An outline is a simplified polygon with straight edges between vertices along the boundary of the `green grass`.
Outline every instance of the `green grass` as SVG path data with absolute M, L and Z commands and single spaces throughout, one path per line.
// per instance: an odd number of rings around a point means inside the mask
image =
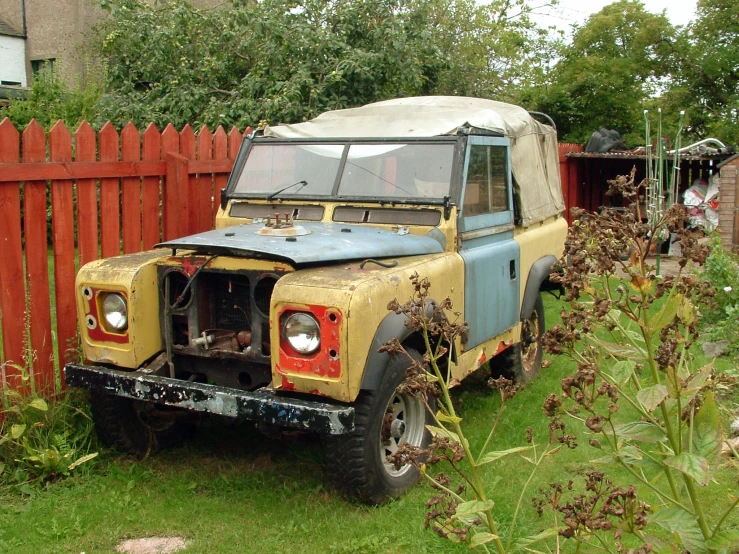
M 428 485 L 420 485 L 397 501 L 374 509 L 343 500 L 327 484 L 322 448 L 317 438 L 305 436 L 273 441 L 256 432 L 250 424 L 229 426 L 207 425 L 190 445 L 139 462 L 110 452 L 80 474 L 27 497 L 0 491 L 0 552 L 31 553 L 63 552 L 112 553 L 117 543 L 125 538 L 161 535 L 182 536 L 189 542 L 188 553 L 303 552 L 336 554 L 469 552 L 467 547 L 439 539 L 432 531 L 424 529 L 425 501 L 432 494 Z M 523 444 L 526 427 L 533 426 L 537 442 L 546 441 L 548 421 L 540 408 L 548 392 L 559 391 L 559 380 L 574 368 L 561 356 L 533 383 L 514 398 L 506 408 L 493 450 Z M 545 465 L 525 498 L 521 518 L 522 532 L 535 532 L 548 524 L 536 516 L 529 500 L 537 488 L 553 481 L 578 480 L 592 465 L 589 460 L 600 456 L 581 436 L 579 449 L 562 451 Z M 497 395 L 485 387 L 483 378 L 472 377 L 454 392 L 473 449 L 483 443 L 498 407 Z M 497 519 L 504 530 L 511 520 L 522 484 L 528 476 L 527 464 L 515 456 L 485 467 L 485 479 L 502 478 L 494 489 Z M 726 468 L 717 477 L 717 482 L 702 490 L 710 510 L 717 513 L 736 482 L 736 469 Z M 549 326 L 557 319 L 562 304 L 547 296 L 546 304 Z M 608 466 L 609 476 L 620 485 L 630 483 L 625 473 Z M 580 426 L 572 422 L 570 432 L 581 432 Z M 657 503 L 647 494 L 646 501 Z

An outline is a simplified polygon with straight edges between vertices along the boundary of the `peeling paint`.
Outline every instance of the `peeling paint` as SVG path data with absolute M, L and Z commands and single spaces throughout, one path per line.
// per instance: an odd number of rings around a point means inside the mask
M 211 413 L 234 418 L 242 418 L 289 428 L 326 434 L 344 434 L 352 431 L 354 427 L 354 411 L 353 407 L 279 396 L 273 390 L 267 389 L 248 391 L 151 375 L 135 375 L 130 372 L 69 363 L 64 369 L 66 381 L 69 386 L 87 388 L 93 391 L 200 412 Z M 294 386 L 284 377 L 283 382 L 288 386 Z

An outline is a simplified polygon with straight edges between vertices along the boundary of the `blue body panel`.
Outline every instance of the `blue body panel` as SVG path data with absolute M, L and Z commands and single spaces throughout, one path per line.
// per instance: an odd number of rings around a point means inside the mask
M 465 214 L 463 205 L 459 220 L 459 225 L 462 242 L 460 253 L 464 261 L 465 273 L 465 317 L 471 328 L 465 348 L 472 348 L 510 329 L 519 322 L 520 302 L 520 247 L 513 237 L 513 210 L 475 215 Z M 470 148 L 476 145 L 487 145 L 505 147 L 508 153 L 506 184 L 508 195 L 508 206 L 513 206 L 512 184 L 510 169 L 510 139 L 481 136 L 470 136 L 464 164 L 464 189 L 461 198 L 465 198 L 470 157 Z M 465 239 L 465 235 L 476 238 Z
M 470 327 L 466 348 L 472 348 L 509 329 L 518 323 L 520 288 L 519 266 L 520 250 L 519 244 L 513 238 L 513 232 L 509 231 L 491 235 L 464 242 L 460 254 L 464 260 L 465 270 L 465 317 Z M 511 263 L 514 264 L 514 277 L 511 279 Z
M 377 258 L 399 257 L 443 252 L 442 244 L 432 237 L 409 234 L 400 235 L 396 232 L 368 226 L 344 224 L 329 224 L 317 222 L 301 222 L 300 226 L 311 233 L 290 238 L 258 235 L 257 231 L 264 227 L 263 223 L 245 224 L 202 233 L 161 243 L 157 247 L 194 250 L 202 253 L 236 255 L 285 260 L 294 264 L 318 263 Z

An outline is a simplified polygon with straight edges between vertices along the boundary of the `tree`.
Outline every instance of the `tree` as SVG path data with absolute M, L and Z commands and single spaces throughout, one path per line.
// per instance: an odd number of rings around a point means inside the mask
M 675 83 L 665 96 L 665 102 L 671 106 L 686 109 L 689 117 L 689 132 L 697 138 L 714 137 L 733 144 L 739 144 L 739 4 L 734 0 L 698 0 L 696 18 L 682 33 L 680 47 L 676 49 L 679 54 L 679 71 L 675 72 Z
M 343 2 L 336 0 L 237 0 L 225 9 L 200 10 L 181 2 L 151 5 L 135 0 L 113 0 L 104 2 L 112 17 L 102 25 L 102 53 L 108 68 L 108 88 L 111 92 L 102 114 L 119 125 L 127 121 L 183 124 L 187 122 L 217 125 L 293 122 L 310 118 L 326 110 L 355 106 L 391 97 L 429 93 L 446 58 L 436 46 L 429 28 L 415 21 L 407 0 L 358 0 Z
M 128 121 L 183 124 L 238 125 L 302 121 L 329 109 L 347 108 L 394 97 L 430 94 L 457 94 L 513 100 L 520 88 L 532 82 L 545 52 L 546 35 L 529 20 L 529 0 L 495 0 L 484 6 L 473 0 L 234 0 L 216 9 L 197 9 L 184 2 L 147 3 L 140 0 L 102 0 L 111 17 L 100 26 L 100 48 L 109 75 L 101 117 L 120 125 Z
M 675 30 L 663 14 L 657 15 L 647 12 L 640 0 L 620 0 L 605 7 L 599 12 L 591 16 L 583 26 L 575 28 L 572 43 L 564 49 L 562 57 L 551 74 L 551 81 L 530 91 L 525 98 L 554 118 L 558 125 L 561 137 L 572 142 L 586 142 L 592 132 L 604 127 L 618 129 L 632 144 L 643 142 L 641 130 L 642 109 L 660 93 L 662 88 L 670 83 L 675 54 L 674 46 Z

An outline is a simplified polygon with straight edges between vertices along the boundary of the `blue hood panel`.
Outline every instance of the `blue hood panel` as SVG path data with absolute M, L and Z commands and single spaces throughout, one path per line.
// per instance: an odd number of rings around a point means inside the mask
M 376 258 L 397 257 L 439 253 L 443 251 L 441 244 L 431 237 L 410 234 L 400 235 L 396 232 L 367 226 L 313 222 L 299 222 L 300 226 L 306 229 L 310 234 L 294 237 L 295 240 L 288 240 L 284 237 L 266 236 L 255 234 L 265 225 L 261 223 L 245 224 L 206 232 L 161 243 L 155 246 L 177 249 L 186 249 L 208 254 L 221 254 L 285 260 L 294 264 L 321 263 Z

